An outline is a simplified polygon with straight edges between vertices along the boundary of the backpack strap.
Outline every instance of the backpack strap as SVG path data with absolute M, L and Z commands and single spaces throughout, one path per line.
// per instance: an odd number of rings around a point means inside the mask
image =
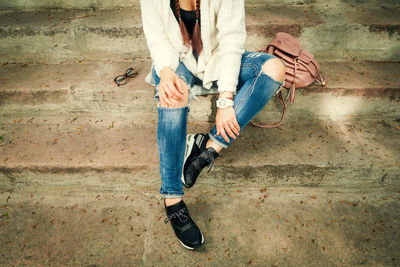
M 318 86 L 325 86 L 326 82 L 326 81 L 323 77 L 319 71 L 316 79 L 315 79 L 313 83 Z M 319 77 L 320 79 L 317 78 Z
M 280 88 L 279 93 L 275 94 L 275 97 L 278 102 L 282 107 L 282 113 L 280 121 L 274 124 L 270 125 L 266 125 L 256 124 L 252 119 L 251 122 L 252 124 L 257 127 L 264 128 L 273 128 L 277 127 L 281 125 L 283 121 L 287 106 L 285 102 L 282 90 L 282 86 L 281 89 Z
M 289 103 L 295 103 L 295 96 L 296 82 L 297 64 L 297 58 L 295 57 L 293 57 L 294 63 L 294 76 L 293 81 L 286 99 Z

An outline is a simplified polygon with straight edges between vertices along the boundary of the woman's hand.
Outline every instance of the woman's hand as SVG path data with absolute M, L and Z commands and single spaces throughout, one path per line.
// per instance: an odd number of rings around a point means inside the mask
M 227 136 L 227 132 L 232 139 L 236 139 L 236 135 L 239 135 L 240 127 L 237 121 L 235 111 L 233 107 L 229 107 L 222 109 L 223 108 L 218 108 L 216 116 L 216 121 L 217 135 L 221 135 L 224 139 L 225 141 L 229 143 L 230 141 L 229 137 Z
M 160 81 L 158 89 L 159 89 L 159 96 L 161 104 L 168 107 L 170 106 L 172 107 L 176 106 L 178 102 L 182 100 L 182 97 L 184 93 L 184 81 L 169 67 L 164 67 L 160 72 Z

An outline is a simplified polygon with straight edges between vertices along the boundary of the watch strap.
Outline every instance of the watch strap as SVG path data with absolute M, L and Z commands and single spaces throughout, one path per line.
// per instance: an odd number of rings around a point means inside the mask
M 218 99 L 224 98 L 228 99 L 233 100 L 233 96 L 231 97 L 224 97 L 226 96 L 222 97 L 219 96 Z
M 220 107 L 219 103 L 220 101 L 218 100 L 225 99 L 226 99 L 227 103 L 228 102 L 230 103 L 225 107 L 233 106 L 234 104 L 234 100 L 227 98 L 219 98 L 217 101 L 217 107 L 218 109 Z

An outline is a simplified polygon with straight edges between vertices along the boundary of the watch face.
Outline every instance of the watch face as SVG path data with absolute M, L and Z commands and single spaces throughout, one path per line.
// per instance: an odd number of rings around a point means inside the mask
M 217 108 L 225 108 L 229 106 L 233 106 L 233 101 L 228 99 L 222 98 L 220 99 L 218 99 L 216 103 L 217 103 Z
M 226 107 L 226 99 L 222 98 L 223 99 L 218 99 L 217 103 L 217 107 L 224 108 Z
M 220 104 L 222 107 L 225 107 L 227 103 L 226 104 L 226 99 L 221 99 Z

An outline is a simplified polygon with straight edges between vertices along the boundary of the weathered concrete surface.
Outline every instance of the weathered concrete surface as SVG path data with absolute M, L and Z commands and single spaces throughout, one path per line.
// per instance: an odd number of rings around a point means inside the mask
M 186 250 L 178 242 L 170 226 L 163 223 L 165 214 L 158 190 L 161 184 L 156 139 L 157 112 L 152 87 L 143 81 L 150 68 L 149 55 L 142 34 L 138 1 L 113 0 L 99 1 L 0 1 L 0 7 L 30 9 L 35 11 L 0 10 L 0 107 L 0 266 L 179 266 L 186 265 L 209 266 L 399 266 L 400 142 L 399 79 L 400 73 L 399 60 L 399 4 L 394 1 L 299 1 L 246 1 L 247 50 L 264 46 L 276 31 L 285 30 L 299 38 L 306 48 L 316 54 L 328 83 L 326 87 L 311 87 L 297 91 L 295 105 L 291 105 L 284 124 L 277 129 L 259 129 L 248 125 L 230 147 L 222 152 L 210 173 L 203 172 L 194 188 L 185 191 L 185 200 L 193 217 L 205 234 L 206 244 L 196 252 Z M 210 131 L 215 117 L 215 96 L 206 96 L 192 102 L 188 126 L 189 133 Z M 140 75 L 123 87 L 116 87 L 112 79 L 132 65 Z M 257 116 L 256 121 L 271 122 L 279 118 L 279 106 L 273 100 Z M 77 64 L 31 65 L 30 62 L 73 62 Z M 18 65 L 10 62 L 29 63 Z
M 214 175 L 207 178 L 210 182 L 226 180 L 230 183 L 236 184 L 248 179 L 255 181 L 267 181 L 274 184 L 340 185 L 367 184 L 398 184 L 400 173 L 398 165 L 400 152 L 399 135 L 399 122 L 378 120 L 379 121 L 365 120 L 359 121 L 307 121 L 301 122 L 289 121 L 280 129 L 265 130 L 247 126 L 227 150 L 223 151 L 220 158 L 215 163 Z M 2 140 L 0 158 L 0 170 L 6 174 L 20 173 L 27 170 L 42 173 L 73 173 L 85 171 L 113 171 L 145 173 L 158 168 L 158 156 L 156 140 L 156 118 L 146 126 L 135 125 L 134 120 L 117 120 L 113 118 L 54 118 L 42 117 L 36 118 L 10 121 L 6 120 L 0 124 Z M 188 133 L 207 132 L 212 125 L 189 122 Z M 14 187 L 13 179 L 3 181 L 3 187 L 10 189 Z M 144 175 L 140 180 L 144 183 L 150 183 Z M 158 176 L 157 171 L 153 171 L 154 175 Z
M 131 65 L 126 62 L 99 64 L 42 65 L 4 65 L 0 76 L 2 101 L 0 105 L 0 131 L 1 141 L 0 165 L 4 173 L 18 173 L 25 170 L 56 173 L 90 171 L 117 171 L 144 172 L 158 167 L 158 156 L 156 142 L 156 131 L 157 115 L 152 86 L 145 84 L 143 80 L 150 62 L 137 60 L 133 64 L 140 74 L 123 87 L 114 86 L 112 79 Z M 398 106 L 400 81 L 391 78 L 399 75 L 399 63 L 348 63 L 341 65 L 325 63 L 322 70 L 329 83 L 326 88 L 313 87 L 298 91 L 295 105 L 291 105 L 283 125 L 278 129 L 260 129 L 249 126 L 244 129 L 240 137 L 218 161 L 214 178 L 210 178 L 211 183 L 220 180 L 239 182 L 251 174 L 253 181 L 266 181 L 277 184 L 341 185 L 360 184 L 395 184 L 399 174 L 398 164 L 400 152 L 399 139 L 400 116 Z M 215 115 L 214 98 L 207 96 L 191 103 L 188 132 L 207 132 L 212 128 Z M 265 109 L 256 116 L 257 121 L 272 122 L 279 117 L 280 107 L 272 99 Z M 14 188 L 12 182 L 7 188 Z
M 246 126 L 237 140 L 221 155 L 216 164 L 216 175 L 209 178 L 213 180 L 226 179 L 236 184 L 251 174 L 252 179 L 280 184 L 378 184 L 382 183 L 397 184 L 400 172 L 398 165 L 400 152 L 399 137 L 399 120 L 385 117 L 375 119 L 359 117 L 345 120 L 311 120 L 308 116 L 299 121 L 289 118 L 281 128 L 268 130 Z M 144 172 L 158 167 L 158 156 L 156 142 L 156 112 L 149 121 L 143 120 L 136 123 L 137 118 L 131 118 L 102 114 L 95 116 L 68 115 L 63 117 L 59 114 L 35 117 L 3 118 L 0 125 L 1 147 L 0 162 L 1 170 L 7 173 L 17 173 L 26 170 L 58 173 L 88 171 L 119 171 Z M 209 131 L 213 124 L 189 119 L 188 133 Z
M 143 81 L 150 69 L 151 61 L 138 59 L 132 62 L 113 62 L 107 61 L 103 63 L 39 65 L 26 65 L 8 64 L 0 67 L 0 111 L 4 119 L 9 117 L 15 119 L 29 115 L 34 117 L 63 115 L 67 113 L 71 116 L 89 114 L 105 118 L 108 114 L 126 120 L 134 120 L 137 125 L 153 120 L 156 112 L 156 103 L 153 98 L 154 88 Z M 398 106 L 400 81 L 392 78 L 400 76 L 400 63 L 342 63 L 326 62 L 321 64 L 321 70 L 328 83 L 325 87 L 314 86 L 296 91 L 296 105 L 290 105 L 287 119 L 299 120 L 307 117 L 307 121 L 323 119 L 353 119 L 357 117 L 381 118 L 396 119 L 400 117 Z M 213 121 L 215 117 L 215 96 L 201 96 L 198 101 L 194 100 L 190 115 L 192 120 L 207 121 Z M 265 109 L 269 112 L 261 112 L 258 118 L 265 121 L 274 121 L 280 116 L 281 108 L 273 98 Z M 122 73 L 130 66 L 134 66 L 140 74 L 123 86 L 117 87 L 113 81 L 115 76 Z
M 35 0 L 37 1 L 22 0 L 14 1 L 0 0 L 0 9 L 11 9 L 34 10 L 43 9 L 66 8 L 84 9 L 91 8 L 109 9 L 123 7 L 135 6 L 139 5 L 139 0 L 104 0 L 100 1 L 96 0 L 84 0 L 80 1 L 72 0 L 65 0 L 61 1 L 57 0 Z M 331 6 L 333 5 L 337 5 L 338 1 L 336 0 L 325 0 L 321 1 L 309 0 L 302 1 L 302 0 L 246 0 L 246 4 L 263 4 L 267 2 L 270 5 L 279 6 L 283 5 L 288 6 L 295 5 L 314 4 L 318 4 L 318 3 Z M 383 4 L 396 6 L 398 0 L 387 0 L 383 1 L 375 0 L 364 1 L 357 1 L 357 3 L 361 3 L 364 5 L 372 5 Z M 350 1 L 342 1 L 346 3 Z
M 276 32 L 281 31 L 289 32 L 299 38 L 304 48 L 314 53 L 319 60 L 328 61 L 368 60 L 373 61 L 387 60 L 392 61 L 400 61 L 400 40 L 399 36 L 400 22 L 400 5 L 390 2 L 373 5 L 366 3 L 353 4 L 340 2 L 298 4 L 285 6 L 285 8 L 264 2 L 246 2 L 246 10 L 247 38 L 246 49 L 255 50 L 265 46 Z M 0 11 L 0 62 L 21 62 L 46 63 L 82 61 L 99 61 L 99 59 L 128 60 L 138 57 L 142 58 L 149 56 L 146 42 L 142 32 L 140 10 L 138 3 L 129 7 L 109 9 L 65 9 L 30 11 Z
M 46 9 L 63 8 L 73 8 L 77 9 L 92 8 L 108 9 L 112 8 L 125 7 L 136 5 L 139 3 L 139 0 L 84 0 L 85 1 L 79 0 L 34 0 L 36 1 L 22 0 L 14 1 L 0 0 L 0 9 L 11 9 L 34 10 Z
M 170 225 L 163 223 L 165 212 L 158 194 L 159 184 L 138 185 L 135 173 L 118 174 L 102 173 L 66 174 L 67 175 L 23 173 L 28 182 L 10 191 L 0 188 L 0 240 L 0 266 L 182 266 L 182 264 L 197 266 L 399 266 L 399 252 L 399 216 L 400 188 L 392 186 L 360 187 L 319 187 L 271 186 L 267 183 L 243 183 L 236 186 L 203 184 L 201 180 L 190 191 L 185 189 L 185 201 L 193 218 L 205 235 L 205 243 L 198 251 L 189 251 L 181 246 L 176 238 Z M 142 177 L 153 180 L 152 174 Z

